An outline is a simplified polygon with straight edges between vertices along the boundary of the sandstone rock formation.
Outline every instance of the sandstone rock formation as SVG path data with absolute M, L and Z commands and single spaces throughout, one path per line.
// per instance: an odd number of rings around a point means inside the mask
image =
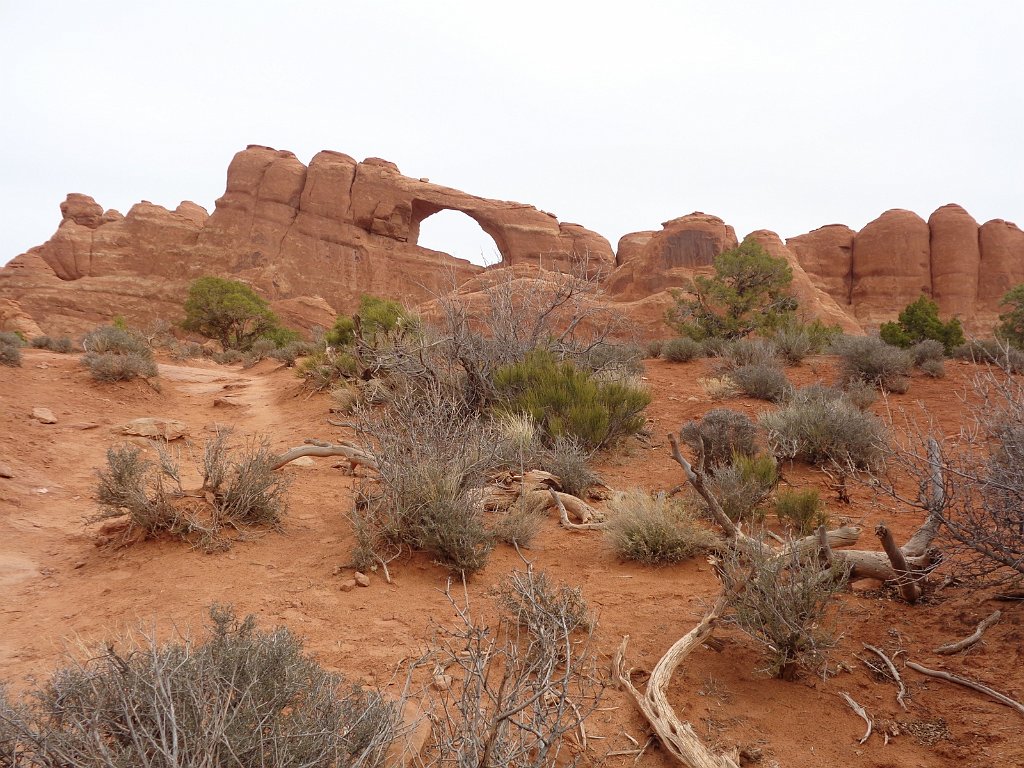
M 988 334 L 998 320 L 1000 299 L 1010 288 L 1024 281 L 1024 233 L 1014 224 L 996 219 L 981 226 L 960 206 L 951 204 L 940 207 L 925 221 L 908 210 L 888 210 L 857 233 L 836 224 L 787 240 L 788 246 L 816 286 L 828 293 L 845 312 L 852 314 L 863 327 L 872 328 L 895 317 L 902 308 L 923 294 L 934 298 L 944 316 L 959 316 L 969 333 Z
M 7 299 L 0 299 L 0 331 L 7 331 L 21 333 L 26 340 L 43 335 L 41 329 L 32 317 L 25 312 L 17 302 Z
M 608 241 L 581 226 L 563 223 L 532 206 L 485 199 L 402 175 L 393 163 L 373 158 L 360 163 L 346 155 L 328 150 L 315 155 L 308 168 L 291 153 L 252 145 L 236 155 L 229 167 L 226 188 L 212 215 L 193 203 L 183 202 L 174 212 L 147 202 L 136 204 L 126 215 L 104 210 L 91 197 L 71 193 L 61 206 L 62 220 L 51 240 L 18 257 L 0 271 L 0 299 L 13 299 L 49 333 L 81 332 L 120 313 L 138 323 L 157 317 L 177 319 L 189 281 L 208 273 L 244 280 L 273 302 L 290 300 L 291 319 L 303 328 L 322 323 L 328 314 L 352 310 L 363 292 L 415 303 L 480 271 L 481 267 L 416 245 L 420 222 L 439 210 L 462 210 L 494 238 L 505 264 L 530 264 L 564 270 L 586 261 L 592 271 L 610 270 L 615 259 Z

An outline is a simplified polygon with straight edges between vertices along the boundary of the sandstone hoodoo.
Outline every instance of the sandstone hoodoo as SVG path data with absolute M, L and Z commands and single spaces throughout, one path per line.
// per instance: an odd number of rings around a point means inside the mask
M 669 291 L 682 286 L 695 274 L 710 270 L 714 257 L 739 243 L 735 230 L 717 216 L 696 212 L 665 222 L 661 229 L 624 234 L 615 253 L 604 237 L 579 225 L 562 222 L 531 205 L 487 199 L 402 174 L 394 163 L 374 157 L 360 162 L 340 152 L 321 150 L 306 167 L 293 153 L 252 145 L 237 154 L 228 167 L 226 189 L 211 213 L 187 200 L 171 210 L 143 200 L 125 214 L 105 209 L 88 195 L 71 193 L 60 206 L 62 219 L 52 238 L 0 268 L 0 330 L 18 330 L 26 336 L 82 333 L 119 314 L 139 326 L 155 319 L 177 320 L 190 281 L 209 274 L 247 282 L 292 326 L 305 332 L 329 325 L 333 316 L 353 310 L 364 292 L 416 305 L 465 284 L 485 269 L 417 244 L 422 221 L 441 210 L 459 211 L 474 220 L 493 239 L 502 259 L 494 268 L 532 269 L 539 280 L 555 271 L 581 271 L 600 278 L 606 300 L 630 317 L 638 335 L 664 336 L 663 312 L 672 302 Z M 1024 233 L 1014 224 L 998 219 L 979 225 L 960 205 L 939 207 L 926 221 L 908 210 L 889 210 L 857 232 L 837 223 L 783 241 L 768 229 L 752 233 L 766 249 L 790 263 L 796 292 L 808 313 L 854 334 L 876 328 L 923 294 L 936 300 L 942 314 L 960 317 L 969 333 L 988 334 L 997 321 L 1001 296 L 1024 279 Z

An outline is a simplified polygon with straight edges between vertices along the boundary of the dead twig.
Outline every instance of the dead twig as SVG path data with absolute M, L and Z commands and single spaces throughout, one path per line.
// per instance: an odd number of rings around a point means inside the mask
M 872 645 L 864 643 L 864 648 L 879 656 L 886 665 L 891 676 L 898 686 L 899 690 L 896 699 L 903 710 L 908 710 L 904 701 L 906 689 L 901 677 L 893 663 L 885 653 L 878 648 Z
M 854 712 L 864 720 L 867 726 L 865 734 L 858 741 L 859 744 L 863 745 L 871 735 L 873 728 L 873 722 L 864 708 L 860 705 L 845 692 L 840 692 L 840 696 L 844 699 Z
M 982 684 L 954 674 L 938 670 L 929 669 L 913 662 L 907 661 L 906 665 L 922 674 L 955 683 L 972 689 L 982 693 L 1005 705 L 1014 708 L 1024 716 L 1024 705 Z
M 969 636 L 959 641 L 943 645 L 935 649 L 934 653 L 942 655 L 950 655 L 965 650 L 981 640 L 983 634 L 989 627 L 998 622 L 1001 617 L 1001 611 L 997 610 L 979 623 L 973 633 Z

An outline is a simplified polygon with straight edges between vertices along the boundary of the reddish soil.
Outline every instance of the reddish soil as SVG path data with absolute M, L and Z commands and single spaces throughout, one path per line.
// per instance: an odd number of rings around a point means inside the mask
M 326 424 L 328 397 L 304 393 L 290 370 L 266 363 L 249 370 L 203 362 L 161 365 L 161 392 L 141 382 L 97 385 L 73 357 L 25 349 L 23 368 L 0 368 L 0 460 L 13 470 L 14 478 L 0 480 L 0 677 L 17 687 L 55 667 L 68 644 L 99 641 L 140 625 L 198 629 L 210 602 L 224 602 L 257 616 L 264 627 L 285 624 L 298 633 L 324 665 L 365 683 L 387 684 L 403 662 L 423 652 L 433 622 L 448 622 L 455 614 L 443 595 L 445 572 L 420 556 L 392 563 L 393 585 L 374 573 L 370 588 L 340 591 L 353 538 L 347 518 L 355 480 L 322 458 L 311 468 L 290 467 L 289 511 L 284 530 L 237 543 L 225 553 L 205 554 L 177 541 L 150 541 L 124 548 L 97 545 L 97 527 L 84 521 L 96 511 L 95 476 L 108 447 L 121 441 L 115 426 L 144 415 L 178 419 L 190 425 L 192 443 L 199 444 L 214 424 L 232 425 L 240 436 L 264 434 L 282 451 L 309 437 L 333 438 L 343 431 Z M 867 581 L 837 601 L 842 636 L 830 659 L 837 675 L 780 682 L 757 672 L 762 657 L 750 639 L 726 625 L 716 633 L 726 641 L 721 652 L 700 648 L 671 682 L 670 698 L 679 715 L 710 743 L 762 747 L 761 765 L 943 768 L 1024 765 L 1021 715 L 971 691 L 903 670 L 910 693 L 907 712 L 896 706 L 894 685 L 876 677 L 861 661 L 865 641 L 924 664 L 977 678 L 1017 699 L 1024 697 L 1023 606 L 989 602 L 989 595 L 951 586 L 912 608 Z M 709 565 L 699 559 L 663 569 L 618 561 L 599 533 L 567 533 L 551 517 L 527 555 L 556 578 L 581 588 L 599 617 L 598 646 L 608 660 L 624 634 L 630 634 L 629 663 L 650 670 L 665 650 L 697 621 L 717 586 Z M 662 436 L 714 406 L 695 381 L 710 372 L 710 361 L 672 364 L 648 361 L 647 377 L 655 397 L 651 410 L 653 443 L 632 442 L 599 466 L 609 487 L 668 489 L 682 481 Z M 647 738 L 645 724 L 626 695 L 609 688 L 600 711 L 589 720 L 590 751 L 584 763 L 629 766 L 633 757 L 604 757 Z M 974 368 L 951 362 L 944 381 L 916 377 L 908 394 L 889 398 L 888 407 L 934 417 L 944 430 L 955 433 L 964 417 L 961 399 Z M 831 504 L 832 517 L 848 516 L 866 527 L 862 547 L 878 547 L 870 527 L 885 519 L 900 542 L 921 522 L 917 512 L 898 509 L 865 486 L 855 486 L 852 505 Z M 488 589 L 521 562 L 514 551 L 502 546 L 468 588 L 473 605 L 486 613 Z M 997 606 L 1004 616 L 969 653 L 938 657 L 931 649 L 967 634 Z M 872 714 L 879 732 L 888 723 L 904 723 L 886 745 L 879 734 L 858 745 L 865 726 L 838 695 L 845 690 Z M 833 379 L 833 361 L 819 357 L 787 372 L 796 383 Z M 798 487 L 817 484 L 831 501 L 822 474 L 804 466 L 784 467 L 785 482 Z M 636 765 L 673 766 L 666 754 L 652 745 Z M 48 426 L 30 418 L 33 406 L 50 407 L 59 422 Z M 724 405 L 756 412 L 772 406 L 735 398 Z M 240 405 L 214 407 L 214 398 L 229 393 Z

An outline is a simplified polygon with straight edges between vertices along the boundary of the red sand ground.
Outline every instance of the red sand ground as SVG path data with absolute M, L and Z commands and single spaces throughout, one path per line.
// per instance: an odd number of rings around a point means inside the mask
M 277 450 L 297 445 L 306 437 L 338 438 L 343 430 L 326 425 L 327 397 L 302 392 L 292 372 L 266 362 L 248 371 L 201 362 L 161 365 L 162 393 L 141 382 L 98 385 L 72 357 L 25 349 L 23 368 L 0 368 L 0 459 L 14 470 L 14 479 L 0 479 L 0 678 L 22 688 L 27 677 L 52 670 L 70 641 L 94 642 L 142 624 L 197 629 L 210 602 L 231 602 L 240 614 L 255 613 L 264 627 L 283 623 L 298 632 L 323 665 L 363 682 L 387 684 L 397 667 L 424 650 L 431 621 L 448 622 L 455 615 L 443 596 L 445 573 L 421 555 L 395 562 L 391 586 L 374 573 L 369 589 L 339 590 L 353 539 L 345 515 L 351 505 L 354 479 L 320 458 L 312 468 L 290 467 L 289 512 L 284 530 L 239 543 L 226 553 L 208 555 L 173 541 L 148 542 L 121 549 L 97 546 L 97 526 L 83 523 L 95 510 L 95 474 L 109 446 L 120 441 L 114 427 L 136 417 L 155 416 L 184 420 L 199 443 L 213 423 L 235 426 L 239 435 L 265 434 Z M 670 697 L 678 714 L 710 743 L 762 746 L 761 765 L 938 768 L 1024 765 L 1021 715 L 973 692 L 904 670 L 910 693 L 907 712 L 898 709 L 892 683 L 877 680 L 859 659 L 865 642 L 990 684 L 1018 699 L 1024 697 L 1020 604 L 993 604 L 986 595 L 950 587 L 917 606 L 906 606 L 866 582 L 837 602 L 843 635 L 831 658 L 849 669 L 825 680 L 807 675 L 793 683 L 771 680 L 756 672 L 761 659 L 753 642 L 729 626 L 717 632 L 727 643 L 719 653 L 701 647 L 672 681 Z M 708 565 L 699 559 L 664 569 L 619 562 L 599 533 L 567 533 L 551 517 L 528 554 L 557 579 L 579 586 L 599 617 L 598 646 L 608 661 L 624 633 L 632 636 L 628 661 L 639 669 L 650 669 L 670 645 L 693 626 L 717 585 Z M 695 380 L 711 370 L 708 360 L 681 365 L 649 360 L 647 378 L 656 398 L 650 410 L 654 446 L 634 442 L 599 466 L 611 488 L 669 489 L 682 481 L 662 436 L 713 406 Z M 587 723 L 591 741 L 585 764 L 630 766 L 632 757 L 603 757 L 647 736 L 645 724 L 626 695 L 609 688 L 600 711 Z M 915 378 L 908 394 L 889 398 L 889 407 L 928 412 L 951 434 L 963 419 L 962 393 L 975 369 L 952 362 L 946 380 Z M 872 525 L 885 519 L 901 542 L 920 521 L 917 512 L 896 510 L 863 487 L 855 487 L 852 505 L 831 504 L 834 518 L 845 514 L 866 527 L 861 546 L 873 548 Z M 486 611 L 488 589 L 521 563 L 514 551 L 502 546 L 468 588 L 473 605 Z M 878 728 L 891 721 L 913 724 L 884 745 L 880 735 L 858 746 L 864 724 L 838 696 L 844 690 L 871 712 Z M 969 633 L 996 606 L 1005 615 L 968 654 L 939 658 L 930 649 Z M 787 372 L 796 383 L 833 379 L 832 360 L 819 357 Z M 821 474 L 804 467 L 786 467 L 783 474 L 791 485 L 821 484 Z M 652 746 L 637 765 L 673 766 L 666 753 Z M 45 426 L 29 417 L 34 406 L 50 407 L 59 423 Z M 213 407 L 226 385 L 241 385 L 231 391 L 239 407 Z M 756 412 L 772 406 L 736 398 L 724 405 Z

